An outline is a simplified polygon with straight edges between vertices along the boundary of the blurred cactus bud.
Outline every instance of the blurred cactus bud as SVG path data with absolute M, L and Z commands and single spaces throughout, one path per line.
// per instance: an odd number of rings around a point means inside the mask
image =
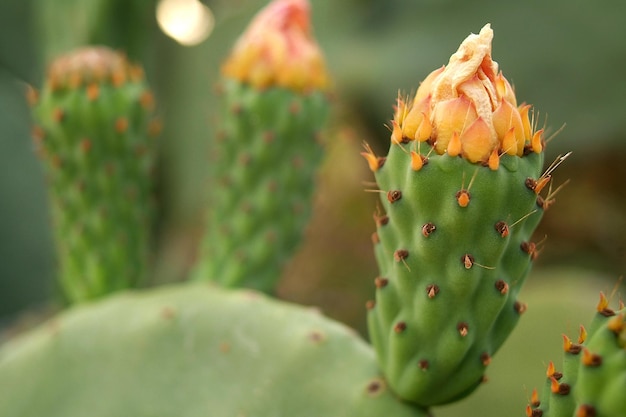
M 222 69 L 224 75 L 260 88 L 275 86 L 285 87 L 297 91 L 316 89 L 324 89 L 329 85 L 328 76 L 322 54 L 312 34 L 310 19 L 310 7 L 307 0 L 275 0 L 258 13 L 236 44 L 229 58 Z

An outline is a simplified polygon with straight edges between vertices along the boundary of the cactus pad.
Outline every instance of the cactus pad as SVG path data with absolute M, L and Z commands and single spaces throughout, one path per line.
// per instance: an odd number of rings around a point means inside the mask
M 72 308 L 33 331 L 9 342 L 0 348 L 0 416 L 67 417 L 92 415 L 100 417 L 199 416 L 315 417 L 319 416 L 426 417 L 428 412 L 396 400 L 380 377 L 373 352 L 353 331 L 324 317 L 315 310 L 272 300 L 258 293 L 247 290 L 228 290 L 198 283 L 118 294 L 101 301 Z

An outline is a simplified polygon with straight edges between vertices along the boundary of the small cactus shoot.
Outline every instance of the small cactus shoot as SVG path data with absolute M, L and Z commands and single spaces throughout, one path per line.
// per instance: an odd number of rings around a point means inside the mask
M 158 125 L 153 116 L 154 98 L 146 83 L 142 68 L 128 62 L 124 55 L 104 47 L 87 47 L 59 56 L 50 66 L 47 79 L 40 93 L 30 90 L 29 98 L 35 123 L 34 138 L 37 151 L 42 160 L 49 185 L 49 192 L 59 264 L 60 287 L 69 303 L 96 298 L 117 290 L 134 287 L 140 283 L 146 270 L 151 222 L 151 175 L 154 151 L 153 137 L 158 133 Z
M 293 253 L 303 235 L 303 230 L 311 212 L 315 173 L 323 154 L 319 135 L 326 121 L 329 106 L 327 89 L 329 84 L 322 55 L 312 36 L 309 5 L 306 0 L 278 0 L 272 2 L 256 16 L 237 43 L 223 67 L 223 78 L 220 88 L 224 112 L 211 151 L 211 183 L 207 232 L 204 236 L 195 279 L 216 281 L 227 287 L 247 287 L 272 293 L 283 266 Z
M 544 143 L 541 130 L 537 130 L 529 105 L 518 105 L 513 89 L 491 57 L 492 29 L 487 24 L 479 33 L 470 35 L 446 65 L 429 74 L 411 99 L 399 97 L 391 127 L 391 144 L 387 157 L 378 157 L 368 146 L 363 154 L 375 176 L 381 197 L 375 241 L 375 253 L 379 268 L 374 302 L 368 303 L 368 327 L 381 367 L 391 386 L 401 398 L 425 406 L 448 403 L 468 395 L 484 380 L 485 371 L 493 356 L 512 330 L 526 307 L 517 297 L 521 286 L 539 250 L 531 238 L 544 210 L 544 202 L 553 196 L 541 197 L 540 193 L 550 178 L 548 173 L 542 173 Z

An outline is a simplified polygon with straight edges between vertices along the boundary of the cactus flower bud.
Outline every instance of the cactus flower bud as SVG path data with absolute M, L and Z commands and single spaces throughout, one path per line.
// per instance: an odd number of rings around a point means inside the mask
M 479 34 L 472 34 L 463 41 L 457 52 L 452 55 L 447 66 L 435 70 L 424 80 L 412 100 L 406 103 L 401 99 L 394 119 L 401 129 L 403 139 L 423 141 L 430 140 L 438 154 L 448 153 L 452 156 L 460 155 L 471 162 L 488 162 L 495 149 L 503 154 L 522 156 L 526 145 L 536 152 L 541 152 L 541 131 L 534 135 L 529 118 L 529 105 L 518 106 L 513 88 L 498 69 L 498 64 L 491 58 L 491 45 L 494 33 L 488 23 L 481 30 Z
M 324 89 L 328 84 L 328 78 L 322 54 L 312 35 L 310 20 L 310 6 L 307 0 L 276 0 L 260 11 L 240 38 L 222 69 L 224 75 L 260 88 L 279 86 L 295 90 Z

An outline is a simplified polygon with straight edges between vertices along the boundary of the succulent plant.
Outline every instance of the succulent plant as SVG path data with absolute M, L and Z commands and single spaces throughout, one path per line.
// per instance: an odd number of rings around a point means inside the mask
M 424 80 L 412 99 L 399 98 L 392 125 L 391 144 L 387 157 L 377 157 L 369 147 L 363 154 L 375 174 L 382 205 L 374 216 L 377 226 L 373 239 L 380 273 L 376 280 L 376 300 L 369 304 L 368 323 L 372 341 L 377 351 L 380 364 L 391 386 L 401 398 L 426 406 L 448 403 L 467 395 L 479 385 L 491 358 L 507 337 L 526 308 L 516 297 L 538 251 L 537 244 L 531 241 L 531 236 L 552 196 L 543 197 L 539 195 L 550 179 L 551 168 L 542 174 L 544 141 L 527 105 L 519 106 L 512 88 L 491 57 L 492 30 L 488 24 L 476 35 L 469 35 L 447 65 L 433 72 Z
M 224 110 L 211 152 L 211 170 L 213 177 L 210 193 L 208 224 L 195 277 L 201 280 L 212 280 L 228 287 L 247 287 L 269 292 L 273 291 L 283 266 L 297 248 L 311 212 L 316 170 L 323 155 L 320 135 L 329 111 L 328 78 L 321 53 L 312 36 L 308 3 L 303 0 L 286 0 L 271 3 L 257 15 L 235 46 L 224 66 L 220 93 Z
M 144 278 L 149 252 L 152 206 L 152 183 L 151 174 L 155 152 L 154 137 L 160 128 L 154 116 L 154 98 L 146 83 L 141 67 L 129 63 L 123 54 L 104 47 L 87 47 L 73 51 L 59 57 L 50 65 L 47 79 L 40 93 L 30 90 L 30 97 L 35 125 L 33 132 L 36 147 L 43 163 L 49 186 L 49 191 L 59 263 L 59 277 L 63 294 L 71 303 L 99 297 L 114 291 L 137 286 Z

